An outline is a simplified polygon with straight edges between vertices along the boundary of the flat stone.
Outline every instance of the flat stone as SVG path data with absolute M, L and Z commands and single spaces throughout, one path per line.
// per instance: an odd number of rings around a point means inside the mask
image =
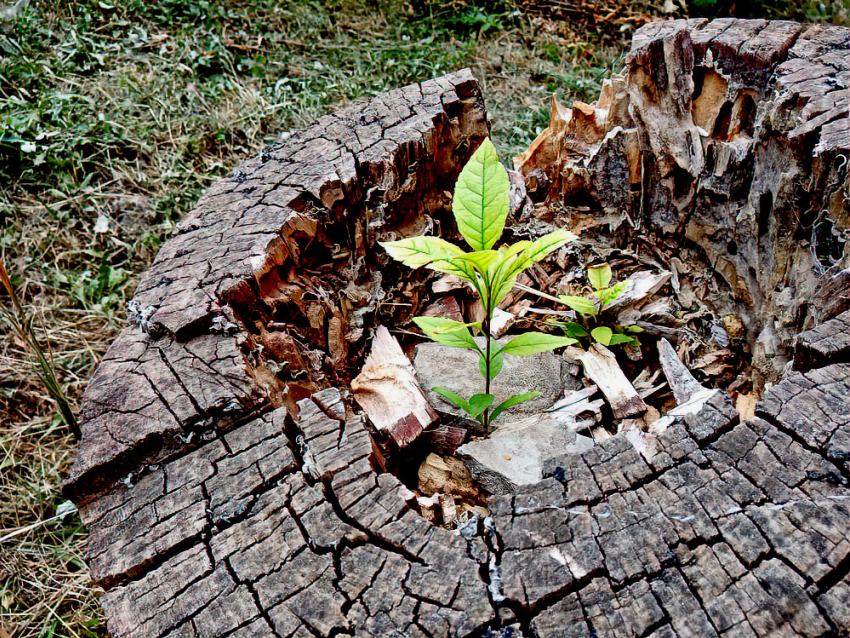
M 442 411 L 458 415 L 462 412 L 429 389 L 435 386 L 443 386 L 465 398 L 484 391 L 483 378 L 478 369 L 478 354 L 470 350 L 449 347 L 434 343 L 425 343 L 417 346 L 414 361 L 416 376 L 432 405 Z M 560 358 L 550 351 L 529 357 L 505 356 L 502 372 L 491 382 L 491 393 L 496 397 L 494 406 L 515 394 L 530 391 L 539 391 L 541 396 L 505 411 L 503 416 L 530 414 L 537 413 L 550 407 L 563 393 Z M 495 343 L 505 344 L 509 339 L 505 338 Z M 483 348 L 484 342 L 479 337 L 478 342 Z
M 457 453 L 463 460 L 475 481 L 491 494 L 503 494 L 516 491 L 518 486 L 535 484 L 543 479 L 543 468 L 546 461 L 570 452 L 580 453 L 594 446 L 593 439 L 575 432 L 585 425 L 576 421 L 576 414 L 585 410 L 569 405 L 566 409 L 534 415 L 501 424 L 488 438 L 472 441 L 458 448 Z M 580 405 L 591 404 L 584 398 Z

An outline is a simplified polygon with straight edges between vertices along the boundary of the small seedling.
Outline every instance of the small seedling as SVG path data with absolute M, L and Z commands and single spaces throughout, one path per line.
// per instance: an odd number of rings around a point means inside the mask
M 436 392 L 480 422 L 488 433 L 491 424 L 504 410 L 538 396 L 539 392 L 528 392 L 515 395 L 492 408 L 495 398 L 490 392 L 491 382 L 503 368 L 503 355 L 528 356 L 577 343 L 576 338 L 556 336 L 540 332 L 529 332 L 516 336 L 499 348 L 491 337 L 490 326 L 495 308 L 513 288 L 519 273 L 576 237 L 562 228 L 533 241 L 523 241 L 493 249 L 502 234 L 509 210 L 509 178 L 490 140 L 486 138 L 462 170 L 455 187 L 452 210 L 459 231 L 473 252 L 464 252 L 460 247 L 438 237 L 420 236 L 381 243 L 391 257 L 412 268 L 426 267 L 439 272 L 453 274 L 471 283 L 483 303 L 484 317 L 480 322 L 464 323 L 441 317 L 417 317 L 413 320 L 429 338 L 443 345 L 474 350 L 479 356 L 479 372 L 484 378 L 484 392 L 466 399 L 443 387 L 431 388 Z M 469 328 L 482 332 L 485 341 L 483 349 L 476 341 Z
M 588 338 L 606 346 L 632 343 L 637 344 L 638 340 L 632 334 L 643 332 L 640 327 L 633 325 L 623 325 L 615 324 L 611 327 L 603 325 L 604 313 L 625 290 L 628 282 L 624 281 L 611 285 L 612 270 L 608 262 L 598 266 L 589 266 L 587 270 L 587 278 L 593 290 L 588 296 L 560 296 L 559 299 L 577 313 L 582 322 L 557 323 L 568 336 L 578 340 Z

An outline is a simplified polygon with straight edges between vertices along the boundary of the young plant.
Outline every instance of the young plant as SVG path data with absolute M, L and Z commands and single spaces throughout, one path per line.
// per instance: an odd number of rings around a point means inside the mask
M 425 267 L 439 272 L 453 274 L 471 283 L 481 300 L 485 316 L 481 322 L 464 323 L 440 317 L 417 317 L 413 320 L 429 338 L 443 345 L 474 350 L 479 356 L 479 371 L 484 379 L 484 392 L 466 399 L 443 387 L 431 388 L 436 392 L 480 422 L 489 433 L 491 423 L 503 410 L 538 396 L 537 391 L 514 395 L 493 408 L 495 398 L 490 392 L 491 382 L 502 369 L 504 355 L 528 356 L 576 343 L 576 339 L 539 332 L 528 332 L 515 337 L 499 348 L 491 336 L 490 327 L 495 309 L 515 285 L 518 275 L 534 263 L 576 237 L 562 228 L 533 241 L 521 241 L 512 245 L 492 249 L 502 235 L 509 209 L 509 178 L 490 140 L 486 138 L 462 170 L 455 187 L 452 210 L 459 231 L 473 252 L 466 252 L 456 245 L 437 237 L 421 236 L 381 243 L 391 257 L 412 268 Z M 470 328 L 480 331 L 485 339 L 483 348 L 476 342 Z
M 630 334 L 642 332 L 640 327 L 632 325 L 621 325 L 615 324 L 611 327 L 602 324 L 603 314 L 625 290 L 627 285 L 626 281 L 611 285 L 612 271 L 608 262 L 598 266 L 588 266 L 587 276 L 593 291 L 587 297 L 575 296 L 559 296 L 560 300 L 576 312 L 582 321 L 576 322 L 558 323 L 570 337 L 577 339 L 588 338 L 606 346 L 633 343 L 638 344 L 638 339 Z

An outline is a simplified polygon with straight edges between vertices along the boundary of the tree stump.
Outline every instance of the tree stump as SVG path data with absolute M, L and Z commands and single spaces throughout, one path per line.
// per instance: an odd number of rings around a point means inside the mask
M 347 389 L 378 317 L 403 321 L 404 306 L 380 306 L 389 289 L 416 295 L 382 257 L 375 241 L 424 232 L 451 234 L 448 190 L 488 130 L 480 87 L 467 71 L 393 91 L 344 109 L 254 158 L 208 191 L 163 248 L 144 277 L 131 306 L 131 324 L 118 336 L 88 386 L 82 410 L 83 437 L 67 488 L 91 533 L 87 555 L 114 638 L 405 636 L 583 636 L 846 635 L 850 627 L 850 319 L 845 300 L 817 296 L 846 280 L 828 270 L 847 263 L 848 194 L 850 30 L 780 22 L 696 19 L 649 24 L 636 32 L 625 77 L 613 79 L 597 105 L 577 105 L 561 130 L 549 130 L 525 159 L 529 182 L 552 183 L 543 196 L 590 199 L 601 209 L 629 210 L 635 221 L 700 245 L 734 290 L 772 384 L 751 419 L 743 423 L 725 393 L 716 393 L 697 414 L 677 417 L 657 441 L 658 451 L 648 462 L 622 435 L 548 463 L 541 482 L 489 500 L 491 517 L 459 534 L 430 524 L 410 507 L 408 491 L 394 475 L 375 471 L 372 439 Z

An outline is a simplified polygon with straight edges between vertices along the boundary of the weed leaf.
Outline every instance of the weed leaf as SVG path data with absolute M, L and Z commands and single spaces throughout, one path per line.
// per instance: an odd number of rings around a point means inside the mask
M 612 271 L 610 266 L 607 262 L 599 266 L 589 266 L 587 272 L 588 280 L 593 288 L 598 291 L 603 290 L 608 287 L 612 277 Z
M 438 271 L 457 275 L 466 278 L 466 273 L 454 266 L 448 261 L 454 257 L 464 254 L 463 250 L 455 245 L 438 237 L 426 236 L 416 236 L 390 242 L 379 242 L 391 257 L 414 269 L 425 266 Z
M 606 346 L 611 345 L 612 342 L 613 332 L 610 327 L 600 326 L 595 328 L 591 331 L 591 335 L 594 340 Z
M 528 392 L 517 394 L 507 399 L 494 408 L 490 415 L 490 419 L 491 423 L 506 409 L 535 398 L 542 393 L 535 391 Z
M 509 180 L 507 172 L 500 162 L 495 149 L 489 138 L 485 138 L 461 172 L 455 187 L 452 207 L 459 231 L 474 251 L 490 250 L 502 234 L 509 208 Z
M 482 274 L 486 273 L 492 264 L 500 258 L 500 252 L 492 250 L 483 250 L 462 254 L 451 259 L 451 265 L 456 267 L 466 269 L 469 265 Z
M 491 394 L 474 394 L 468 401 L 469 408 L 468 412 L 472 418 L 476 418 L 486 410 L 493 402 L 496 398 Z
M 576 235 L 565 229 L 558 229 L 539 238 L 533 242 L 531 246 L 526 249 L 526 253 L 531 260 L 536 262 L 541 260 L 549 254 L 564 245 L 577 239 Z
M 444 398 L 450 403 L 463 410 L 470 415 L 472 411 L 469 402 L 447 388 L 438 386 L 436 386 L 431 388 L 431 390 Z
M 568 322 L 565 324 L 560 324 L 568 336 L 578 339 L 590 336 L 590 334 L 586 328 L 577 322 Z
M 609 343 L 605 345 L 616 345 L 637 342 L 636 338 L 621 334 L 616 334 L 616 333 L 611 336 Z
M 629 281 L 622 281 L 609 288 L 592 293 L 600 300 L 600 306 L 603 310 L 617 299 L 626 289 L 628 285 Z
M 490 376 L 491 381 L 500 373 L 503 367 L 504 359 L 501 352 L 496 352 L 495 354 L 491 353 Z M 479 358 L 479 371 L 482 377 L 486 377 L 486 359 L 484 354 L 481 354 Z
M 457 347 L 469 349 L 481 352 L 467 326 L 475 324 L 466 324 L 445 318 L 439 317 L 414 317 L 414 322 L 429 338 L 438 343 L 451 347 Z
M 587 298 L 576 296 L 560 296 L 559 300 L 575 311 L 586 316 L 596 316 L 598 312 L 597 308 L 594 302 Z

